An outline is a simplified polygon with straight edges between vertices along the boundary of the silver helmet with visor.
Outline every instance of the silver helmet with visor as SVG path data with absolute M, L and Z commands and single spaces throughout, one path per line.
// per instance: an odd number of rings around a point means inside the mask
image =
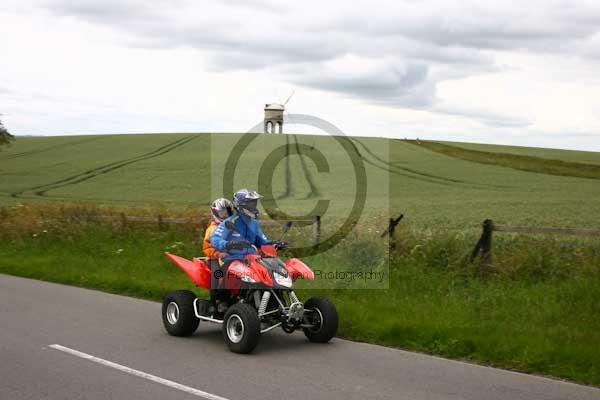
M 220 198 L 213 201 L 211 205 L 211 217 L 216 223 L 220 223 L 227 218 L 233 214 L 233 206 L 232 202 L 224 198 Z

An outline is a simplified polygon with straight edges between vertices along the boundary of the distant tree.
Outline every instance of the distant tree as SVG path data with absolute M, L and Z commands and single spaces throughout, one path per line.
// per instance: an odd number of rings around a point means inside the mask
M 14 141 L 14 136 L 9 133 L 8 131 L 4 126 L 0 120 L 0 147 L 6 145 L 8 145 L 13 139 Z

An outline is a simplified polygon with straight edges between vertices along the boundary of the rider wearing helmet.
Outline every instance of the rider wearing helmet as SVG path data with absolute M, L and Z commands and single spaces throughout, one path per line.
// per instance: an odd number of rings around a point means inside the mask
M 213 307 L 212 311 L 214 312 L 214 307 L 216 304 L 216 300 L 218 293 L 218 281 L 219 275 L 223 276 L 223 272 L 220 267 L 219 259 L 227 255 L 217 251 L 211 244 L 210 241 L 211 236 L 219 224 L 225 219 L 233 215 L 233 204 L 228 200 L 224 198 L 220 198 L 213 201 L 211 205 L 211 219 L 205 233 L 202 247 L 204 255 L 209 258 L 209 262 L 211 269 L 211 287 L 209 305 Z
M 262 197 L 257 192 L 246 189 L 242 189 L 235 193 L 233 197 L 233 203 L 236 208 L 236 213 L 219 224 L 210 238 L 211 245 L 218 251 L 229 253 L 223 258 L 226 262 L 242 258 L 247 254 L 256 253 L 256 247 L 272 243 L 263 233 L 257 218 L 259 213 L 257 208 L 258 200 Z

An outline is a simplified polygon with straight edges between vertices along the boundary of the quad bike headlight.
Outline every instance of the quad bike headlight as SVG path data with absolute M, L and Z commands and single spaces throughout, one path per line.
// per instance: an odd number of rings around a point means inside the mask
M 242 281 L 248 283 L 256 283 L 256 281 L 254 279 L 247 275 L 242 275 L 241 278 Z
M 290 276 L 285 276 L 278 273 L 274 273 L 275 280 L 279 285 L 287 287 L 291 287 L 292 285 L 292 280 Z

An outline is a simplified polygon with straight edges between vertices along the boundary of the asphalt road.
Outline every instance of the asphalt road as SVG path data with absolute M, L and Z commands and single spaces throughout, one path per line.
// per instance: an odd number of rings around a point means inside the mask
M 188 339 L 168 336 L 161 325 L 160 304 L 101 292 L 8 276 L 0 274 L 0 399 L 196 399 L 213 395 L 229 399 L 403 399 L 511 399 L 600 399 L 600 389 L 387 348 L 337 339 L 326 345 L 310 344 L 301 332 L 289 335 L 279 331 L 266 333 L 252 355 L 235 355 L 226 349 L 218 326 L 202 322 L 196 334 Z M 60 348 L 74 350 L 70 354 Z M 76 352 L 86 353 L 87 359 Z

